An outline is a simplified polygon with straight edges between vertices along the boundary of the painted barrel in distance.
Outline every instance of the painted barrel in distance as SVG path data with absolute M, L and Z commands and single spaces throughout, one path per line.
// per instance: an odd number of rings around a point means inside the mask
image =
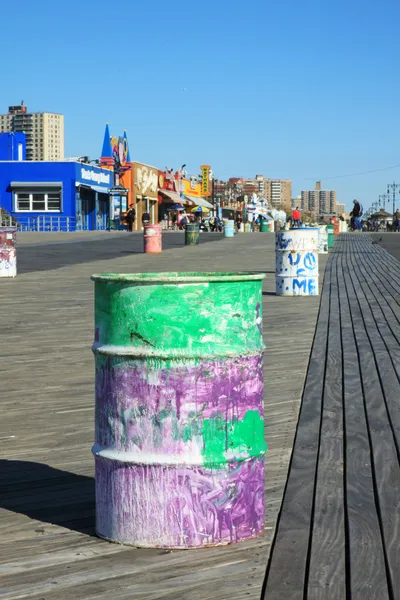
M 327 226 L 328 238 L 328 249 L 331 248 L 333 248 L 334 244 L 334 227 L 332 224 L 328 224 Z
M 7 278 L 16 277 L 17 273 L 17 263 L 16 240 L 17 227 L 0 227 L 0 278 Z
M 328 252 L 328 235 L 327 231 L 326 226 L 323 226 L 319 227 L 318 248 L 318 253 L 321 254 L 327 254 Z
M 247 222 L 244 225 L 244 232 L 251 232 L 251 223 Z
M 334 232 L 335 235 L 338 235 L 340 232 L 340 219 L 335 217 L 333 220 Z
M 185 245 L 198 245 L 199 243 L 199 225 L 197 224 L 191 223 L 187 225 L 186 224 L 185 233 Z
M 144 225 L 144 253 L 148 253 L 153 254 L 162 252 L 162 224 L 156 224 L 152 225 L 148 224 L 149 225 Z
M 261 223 L 260 228 L 260 232 L 267 232 L 269 231 L 269 227 L 268 222 L 267 220 L 262 220 Z
M 235 225 L 234 220 L 227 220 L 225 221 L 224 222 L 224 237 L 228 237 L 230 238 L 234 237 L 235 233 Z
M 275 221 L 272 219 L 268 221 L 268 231 L 270 232 L 274 232 L 275 230 Z
M 318 279 L 318 228 L 295 228 L 288 231 L 276 232 L 276 294 L 287 296 L 315 296 L 319 294 Z
M 262 280 L 266 275 L 258 273 L 157 273 L 126 275 L 95 275 L 95 311 L 96 415 L 94 455 L 96 470 L 96 530 L 99 536 L 111 541 L 144 547 L 189 548 L 236 542 L 262 534 L 264 519 L 264 456 L 266 451 L 263 417 L 263 397 Z

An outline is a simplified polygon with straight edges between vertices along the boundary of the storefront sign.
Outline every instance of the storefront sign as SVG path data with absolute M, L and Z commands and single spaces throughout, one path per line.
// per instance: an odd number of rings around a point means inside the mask
M 182 192 L 185 195 L 187 195 L 195 197 L 201 197 L 203 196 L 202 191 L 202 186 L 201 182 L 195 181 L 194 182 L 192 178 L 190 179 L 185 179 L 181 180 Z
M 203 165 L 199 168 L 201 168 L 201 173 L 202 179 L 201 184 L 202 192 L 202 196 L 209 196 L 211 195 L 210 188 L 210 171 L 211 167 L 207 165 Z
M 98 185 L 110 186 L 111 182 L 111 172 L 109 171 L 83 166 L 80 167 L 80 173 L 78 170 L 77 179 L 84 182 L 86 181 L 95 183 Z
M 158 170 L 152 167 L 138 163 L 134 163 L 134 171 L 135 191 L 137 196 L 148 197 L 156 201 L 158 197 L 158 185 L 159 181 Z

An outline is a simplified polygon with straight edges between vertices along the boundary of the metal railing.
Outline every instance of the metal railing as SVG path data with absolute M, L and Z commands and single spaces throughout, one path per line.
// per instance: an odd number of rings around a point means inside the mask
M 0 214 L 0 226 L 16 226 L 19 231 L 54 232 L 60 231 L 67 232 L 76 231 L 76 221 L 75 217 L 65 216 L 18 216 L 18 218 L 8 215 Z

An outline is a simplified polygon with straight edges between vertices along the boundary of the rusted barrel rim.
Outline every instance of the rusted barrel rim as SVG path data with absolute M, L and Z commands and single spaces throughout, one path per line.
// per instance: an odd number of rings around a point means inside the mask
M 266 273 L 250 272 L 167 272 L 163 273 L 143 273 L 121 274 L 95 274 L 90 277 L 95 281 L 114 282 L 141 283 L 143 284 L 156 283 L 172 284 L 177 283 L 194 283 L 247 281 L 256 280 L 262 280 L 266 277 Z

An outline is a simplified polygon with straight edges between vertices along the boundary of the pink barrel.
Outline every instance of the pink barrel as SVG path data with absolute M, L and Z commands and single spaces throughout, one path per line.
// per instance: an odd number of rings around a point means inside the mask
M 162 224 L 155 224 L 153 225 L 144 225 L 144 253 L 162 253 Z

